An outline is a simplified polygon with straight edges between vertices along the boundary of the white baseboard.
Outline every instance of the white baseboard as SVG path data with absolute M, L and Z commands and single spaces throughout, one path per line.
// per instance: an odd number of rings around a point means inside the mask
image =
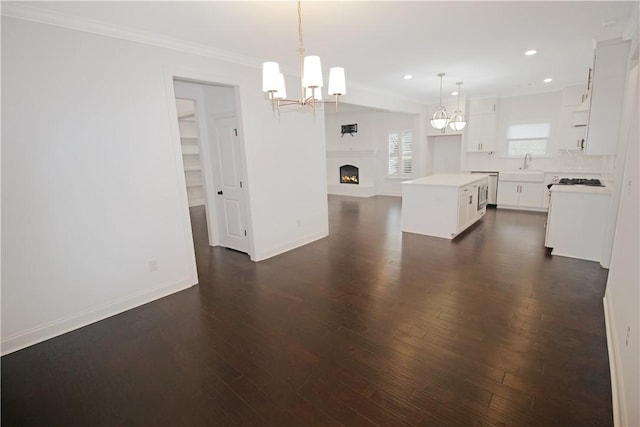
M 310 235 L 303 238 L 279 247 L 266 251 L 260 253 L 251 258 L 253 261 L 258 262 L 270 258 L 305 245 L 313 242 L 319 240 L 328 236 L 328 231 Z
M 612 399 L 614 426 L 627 426 L 626 417 L 626 407 L 623 390 L 619 386 L 617 365 L 619 367 L 618 352 L 614 332 L 616 330 L 614 318 L 610 315 L 613 311 L 610 305 L 610 301 L 605 294 L 603 301 L 604 310 L 609 363 L 610 365 L 610 371 L 612 395 Z
M 496 205 L 497 209 L 518 210 L 526 211 L 539 212 L 548 212 L 548 208 L 540 207 L 525 207 L 521 206 L 501 205 Z
M 84 310 L 80 312 L 10 336 L 2 339 L 1 344 L 1 355 L 5 355 L 44 341 L 129 310 L 185 289 L 197 284 L 197 278 L 191 277 L 174 284 L 164 285 L 151 289 L 144 290 L 137 293 Z

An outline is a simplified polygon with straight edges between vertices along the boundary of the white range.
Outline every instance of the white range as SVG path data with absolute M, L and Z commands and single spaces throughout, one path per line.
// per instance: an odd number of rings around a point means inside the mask
M 402 182 L 402 231 L 444 238 L 452 239 L 476 222 L 486 213 L 486 207 L 488 192 L 488 174 L 437 174 Z
M 545 246 L 552 249 L 552 254 L 569 257 L 601 262 L 605 230 L 608 216 L 611 192 L 611 187 L 576 185 L 554 185 L 550 188 L 551 196 L 546 231 Z

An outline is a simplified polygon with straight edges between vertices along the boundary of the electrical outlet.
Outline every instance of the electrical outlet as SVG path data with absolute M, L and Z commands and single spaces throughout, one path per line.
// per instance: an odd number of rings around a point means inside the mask
M 149 272 L 156 272 L 158 269 L 158 265 L 157 260 L 150 260 L 148 263 Z
M 627 346 L 628 348 L 631 335 L 631 330 L 629 325 L 627 329 L 626 340 L 626 348 Z

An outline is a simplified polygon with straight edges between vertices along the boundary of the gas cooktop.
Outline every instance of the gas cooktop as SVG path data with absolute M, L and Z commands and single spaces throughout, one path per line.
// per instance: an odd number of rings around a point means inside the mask
M 600 180 L 601 179 L 576 178 L 561 178 L 554 184 L 567 185 L 578 185 L 595 186 L 599 186 L 603 187 L 604 186 Z
M 546 186 L 550 189 L 554 185 L 582 185 L 596 187 L 606 187 L 602 183 L 600 179 L 592 178 L 555 178 L 552 182 Z

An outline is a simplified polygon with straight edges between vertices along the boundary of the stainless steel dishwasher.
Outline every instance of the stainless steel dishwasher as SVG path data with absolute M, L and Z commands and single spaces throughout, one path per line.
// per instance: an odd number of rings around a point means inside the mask
M 485 174 L 489 175 L 488 182 L 488 195 L 487 206 L 497 206 L 497 196 L 498 176 L 498 172 L 486 171 L 471 171 L 472 174 Z

